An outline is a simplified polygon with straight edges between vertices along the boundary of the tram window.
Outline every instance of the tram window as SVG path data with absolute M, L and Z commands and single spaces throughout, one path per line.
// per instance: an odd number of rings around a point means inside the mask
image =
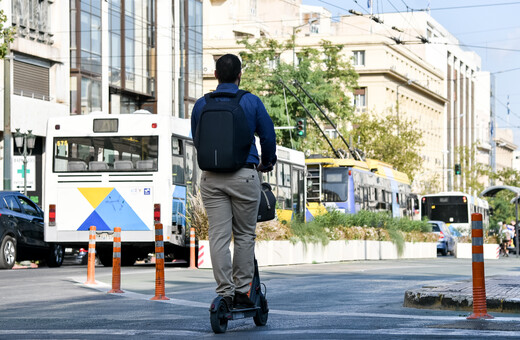
M 348 195 L 348 169 L 344 168 L 325 168 L 323 176 L 323 187 L 324 201 L 329 202 L 343 202 L 347 201 Z M 356 189 L 357 195 L 359 195 L 359 188 Z

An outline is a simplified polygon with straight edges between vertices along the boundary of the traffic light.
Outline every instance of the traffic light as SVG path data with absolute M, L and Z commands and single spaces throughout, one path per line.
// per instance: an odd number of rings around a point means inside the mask
M 302 137 L 302 138 L 306 136 L 306 119 L 304 118 L 298 118 L 296 121 L 296 127 L 295 125 L 296 130 L 296 134 L 298 137 Z
M 461 165 L 459 164 L 455 164 L 455 175 L 461 175 Z

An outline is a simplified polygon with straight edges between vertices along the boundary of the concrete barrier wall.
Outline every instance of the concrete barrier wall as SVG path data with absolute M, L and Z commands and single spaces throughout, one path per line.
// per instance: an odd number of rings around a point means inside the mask
M 310 243 L 306 244 L 299 242 L 294 244 L 289 241 L 257 241 L 255 248 L 256 257 L 260 266 L 303 264 L 344 261 L 359 260 L 376 260 L 416 258 L 436 258 L 437 254 L 436 243 L 416 243 L 406 242 L 402 256 L 398 256 L 397 248 L 393 243 L 388 241 L 343 240 L 341 241 L 330 241 L 326 246 L 319 243 Z M 199 268 L 212 268 L 208 241 L 199 241 L 199 248 L 205 249 L 201 256 L 199 253 Z M 233 243 L 230 248 L 233 255 Z
M 472 243 L 457 243 L 456 248 L 456 258 L 472 258 Z M 499 259 L 499 251 L 500 247 L 496 244 L 484 244 L 484 259 Z

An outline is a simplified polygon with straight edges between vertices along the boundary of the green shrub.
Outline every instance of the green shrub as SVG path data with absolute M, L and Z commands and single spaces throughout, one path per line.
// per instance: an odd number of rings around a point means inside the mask
M 404 249 L 405 235 L 414 234 L 416 238 L 418 234 L 431 232 L 431 228 L 426 221 L 415 221 L 404 218 L 393 218 L 389 212 L 374 212 L 362 210 L 355 214 L 345 214 L 337 210 L 331 210 L 326 213 L 317 217 L 312 221 L 307 223 L 295 222 L 290 222 L 290 229 L 293 236 L 292 240 L 295 242 L 299 240 L 304 243 L 311 242 L 320 242 L 326 245 L 330 240 L 345 239 L 366 239 L 383 241 L 388 240 L 395 244 L 400 255 Z

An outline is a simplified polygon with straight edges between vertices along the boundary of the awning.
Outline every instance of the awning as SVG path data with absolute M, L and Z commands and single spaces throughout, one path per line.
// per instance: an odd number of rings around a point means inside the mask
M 512 192 L 517 196 L 511 200 L 511 203 L 515 203 L 515 201 L 519 196 L 520 198 L 520 188 L 518 187 L 512 186 L 502 185 L 500 186 L 492 186 L 487 188 L 483 191 L 481 192 L 479 196 L 486 197 L 493 197 L 499 192 L 503 190 L 507 190 Z

